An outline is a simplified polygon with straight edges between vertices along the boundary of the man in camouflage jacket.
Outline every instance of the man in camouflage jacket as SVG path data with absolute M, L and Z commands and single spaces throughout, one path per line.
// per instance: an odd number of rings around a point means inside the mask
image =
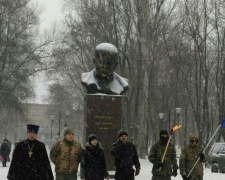
M 81 161 L 82 149 L 81 145 L 78 142 L 74 141 L 74 134 L 72 130 L 70 129 L 66 129 L 64 133 L 64 140 L 61 140 L 56 143 L 53 147 L 50 152 L 50 157 L 53 163 L 55 164 L 56 180 L 77 180 L 77 174 L 78 166 Z
M 199 146 L 197 145 L 198 139 L 197 135 L 193 133 L 192 132 L 189 136 L 189 140 L 190 144 L 182 149 L 181 155 L 180 158 L 180 164 L 179 162 L 180 168 L 180 172 L 183 178 L 183 180 L 203 180 L 203 167 L 202 163 L 206 162 L 206 160 L 204 154 L 202 154 L 203 149 Z M 188 178 L 187 177 L 188 174 L 198 159 L 200 156 L 200 160 L 197 164 Z
M 161 162 L 164 151 L 165 151 L 166 145 L 168 141 L 168 132 L 165 130 L 161 130 L 160 133 L 160 141 L 155 144 L 154 144 L 150 150 L 150 152 L 148 158 L 151 163 L 153 163 L 153 167 L 152 172 L 153 175 L 152 180 L 171 180 L 171 179 L 172 174 L 175 178 L 177 175 L 177 171 L 178 167 L 176 157 L 176 152 L 174 147 L 170 142 L 169 144 L 167 152 L 163 163 Z

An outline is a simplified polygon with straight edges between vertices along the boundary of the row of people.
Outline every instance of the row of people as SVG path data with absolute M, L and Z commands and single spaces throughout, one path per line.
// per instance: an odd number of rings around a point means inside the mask
M 177 175 L 178 166 L 176 158 L 176 151 L 173 144 L 171 142 L 168 143 L 169 136 L 168 137 L 168 132 L 165 130 L 161 130 L 160 133 L 160 140 L 151 147 L 150 152 L 148 157 L 149 161 L 153 164 L 152 174 L 153 174 L 152 180 L 171 180 L 171 176 L 172 176 L 176 177 Z M 203 153 L 202 154 L 203 149 L 197 144 L 198 142 L 198 138 L 196 134 L 190 132 L 189 137 L 189 145 L 188 145 L 182 149 L 180 157 L 179 162 L 180 173 L 183 179 L 184 180 L 203 180 L 203 165 L 206 161 L 206 159 Z M 167 145 L 167 142 L 168 144 L 168 149 L 163 162 L 162 163 L 162 158 Z M 200 158 L 200 159 L 190 175 L 188 174 L 191 170 L 195 163 L 197 162 L 198 158 Z
M 104 178 L 109 179 L 103 147 L 100 142 L 98 142 L 96 135 L 92 134 L 88 137 L 88 141 L 83 150 L 81 145 L 74 140 L 74 134 L 72 129 L 66 129 L 64 133 L 64 139 L 57 142 L 52 148 L 50 152 L 50 158 L 55 165 L 56 180 L 77 180 L 77 174 L 79 163 L 80 165 L 80 176 L 82 180 L 103 180 Z M 36 139 L 39 126 L 33 125 L 27 125 L 27 139 L 17 144 L 13 154 L 12 162 L 10 166 L 7 178 L 10 180 L 52 180 L 54 179 L 47 153 L 45 145 Z M 137 176 L 140 172 L 140 164 L 137 152 L 135 147 L 132 143 L 128 141 L 128 134 L 122 130 L 118 134 L 118 141 L 112 144 L 111 149 L 111 153 L 115 159 L 116 170 L 115 179 L 118 180 L 134 180 L 134 176 Z M 163 162 L 161 160 L 168 141 L 168 133 L 164 130 L 160 130 L 160 140 L 152 146 L 148 157 L 153 166 L 152 173 L 153 175 L 152 180 L 170 180 L 172 175 L 176 178 L 178 167 L 176 157 L 176 152 L 174 147 L 170 142 L 169 145 L 168 151 Z M 180 159 L 180 166 L 181 174 L 184 180 L 202 180 L 203 178 L 203 173 L 202 162 L 204 162 L 204 155 L 202 154 L 202 150 L 197 144 L 197 136 L 193 135 L 190 138 L 190 146 L 183 148 Z M 201 160 L 194 170 L 189 179 L 187 178 L 187 174 L 192 166 L 194 161 L 199 157 L 200 154 Z M 135 171 L 133 168 L 135 165 Z
M 107 170 L 105 157 L 103 148 L 101 144 L 97 139 L 97 136 L 93 134 L 88 137 L 88 141 L 83 150 L 81 146 L 82 145 L 74 140 L 74 134 L 71 128 L 64 131 L 64 139 L 57 142 L 52 148 L 50 152 L 50 158 L 55 165 L 56 180 L 77 180 L 77 174 L 79 163 L 80 165 L 80 175 L 82 180 L 103 180 L 104 178 L 109 179 L 109 175 Z M 12 160 L 7 177 L 10 180 L 52 180 L 54 179 L 47 153 L 46 149 L 44 144 L 36 139 L 39 126 L 33 125 L 27 125 L 27 139 L 17 144 L 14 150 Z M 135 163 L 136 171 L 135 175 L 138 175 L 140 171 L 140 165 L 136 149 L 134 145 L 127 141 L 127 133 L 123 131 L 118 132 L 118 141 L 112 145 L 112 154 L 115 158 L 117 168 L 116 175 L 117 180 L 122 179 L 127 180 L 134 179 L 134 171 L 132 167 Z

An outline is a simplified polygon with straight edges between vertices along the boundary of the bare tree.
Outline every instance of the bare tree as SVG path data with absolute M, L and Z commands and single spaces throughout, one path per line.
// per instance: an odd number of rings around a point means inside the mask
M 47 70 L 49 67 L 49 63 L 47 59 L 51 56 L 51 52 L 48 51 L 48 46 L 54 39 L 47 37 L 45 39 L 41 38 L 38 34 L 38 16 L 41 11 L 39 10 L 37 5 L 32 5 L 29 0 L 1 0 L 0 3 L 0 106 L 1 122 L 7 119 L 6 127 L 8 127 L 11 123 L 10 119 L 6 118 L 7 113 L 14 111 L 22 111 L 21 106 L 21 102 L 25 100 L 34 95 L 31 85 L 29 77 L 40 71 Z

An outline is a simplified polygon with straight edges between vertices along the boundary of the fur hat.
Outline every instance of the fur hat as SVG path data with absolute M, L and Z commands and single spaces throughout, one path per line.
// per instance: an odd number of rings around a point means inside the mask
M 119 138 L 123 135 L 129 136 L 128 135 L 128 133 L 126 131 L 122 130 L 121 129 L 118 133 L 118 138 Z
M 91 143 L 92 140 L 96 139 L 97 141 L 97 136 L 94 134 L 90 134 L 88 138 L 88 142 Z
M 64 132 L 64 136 L 69 133 L 70 133 L 74 134 L 73 130 L 69 128 L 67 128 Z
M 196 133 L 190 133 L 189 136 L 189 141 L 193 140 L 195 140 L 193 139 L 198 140 L 198 137 Z

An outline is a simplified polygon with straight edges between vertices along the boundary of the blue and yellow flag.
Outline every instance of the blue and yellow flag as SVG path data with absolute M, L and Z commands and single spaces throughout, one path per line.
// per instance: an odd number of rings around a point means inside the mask
M 225 127 L 225 117 L 224 117 L 221 123 L 221 125 L 224 129 Z

